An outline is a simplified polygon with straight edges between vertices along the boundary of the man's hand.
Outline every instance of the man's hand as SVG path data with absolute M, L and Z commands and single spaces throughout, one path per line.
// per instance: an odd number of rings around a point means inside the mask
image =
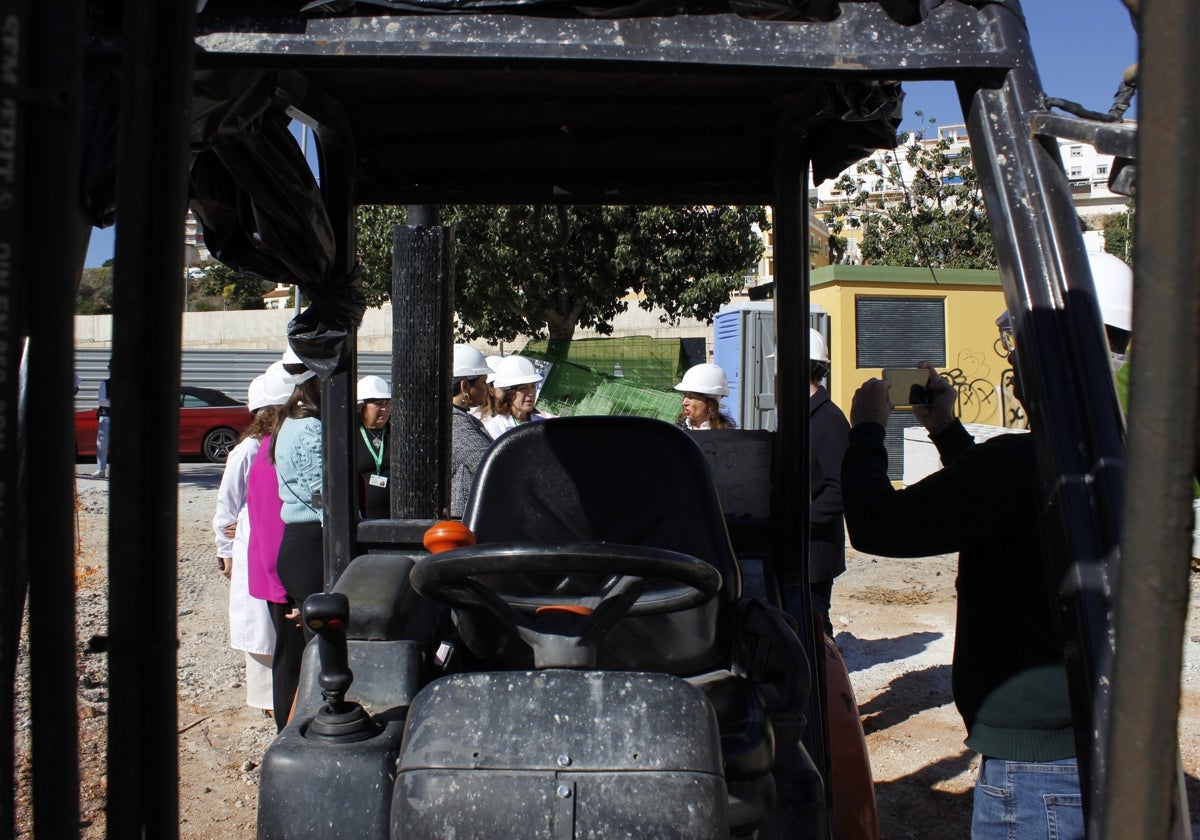
M 857 426 L 863 423 L 873 422 L 885 427 L 894 405 L 888 400 L 888 391 L 889 383 L 885 380 L 870 378 L 856 392 L 853 398 L 850 413 L 850 422 L 852 426 Z
M 236 522 L 235 523 L 225 526 L 223 530 L 223 534 L 226 539 L 234 539 L 236 535 L 236 527 L 237 529 Z
M 221 573 L 228 579 L 231 579 L 232 569 L 233 563 L 232 558 L 218 556 L 218 562 Z
M 957 400 L 957 392 L 946 378 L 939 375 L 931 363 L 923 361 L 916 366 L 930 370 L 930 378 L 927 388 L 930 399 L 929 405 L 913 407 L 914 416 L 925 429 L 932 434 L 940 433 L 955 421 L 955 407 Z

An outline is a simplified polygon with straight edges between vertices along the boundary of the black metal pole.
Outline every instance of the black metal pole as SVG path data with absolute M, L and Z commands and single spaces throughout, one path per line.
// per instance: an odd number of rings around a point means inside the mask
M 83 12 L 79 4 L 51 8 L 31 3 L 27 31 L 13 31 L 14 18 L 4 19 L 4 32 L 18 41 L 3 50 L 27 48 L 28 74 L 23 83 L 5 78 L 8 96 L 23 89 L 28 96 L 28 153 L 19 164 L 11 158 L 0 169 L 21 166 L 31 175 L 20 195 L 7 195 L 26 216 L 27 248 L 4 272 L 10 278 L 18 267 L 28 296 L 27 392 L 23 407 L 26 455 L 33 459 L 22 473 L 28 495 L 24 510 L 37 511 L 36 562 L 29 563 L 29 647 L 31 694 L 34 826 L 39 837 L 79 837 L 79 783 L 75 673 L 73 395 L 73 330 L 74 294 L 81 265 L 78 194 L 82 113 L 82 52 Z M 9 353 L 19 354 L 20 342 L 5 345 Z M 28 552 L 31 546 L 23 540 L 19 551 Z
M 449 487 L 451 354 L 451 321 L 453 310 L 452 234 L 448 229 L 428 223 L 436 222 L 436 208 L 408 208 L 409 225 L 395 227 L 393 245 L 393 348 L 392 371 L 394 401 L 393 421 L 394 446 L 391 477 L 393 519 L 412 520 L 436 519 L 448 515 Z M 414 218 L 423 220 L 425 224 L 412 224 Z
M 20 523 L 26 519 L 20 512 L 26 495 L 22 490 L 22 464 L 28 462 L 21 398 L 26 388 L 18 376 L 22 369 L 22 348 L 27 331 L 26 310 L 29 273 L 21 270 L 25 209 L 23 201 L 0 202 L 0 309 L 9 316 L 0 320 L 0 734 L 0 791 L 0 837 L 14 837 L 15 741 L 14 685 L 27 584 L 27 557 Z M 25 158 L 29 106 L 19 99 L 16 92 L 30 83 L 26 57 L 29 53 L 24 36 L 0 44 L 3 64 L 9 68 L 0 95 L 0 113 L 7 115 L 8 141 L 1 149 L 8 159 L 22 164 L 0 167 L 0 195 L 22 196 L 26 174 L 32 163 Z M 18 33 L 27 33 L 32 17 L 26 3 L 6 0 L 0 4 L 0 19 L 16 21 Z
M 176 651 L 178 424 L 182 296 L 183 249 L 180 242 L 187 202 L 187 176 L 195 5 L 127 0 L 124 11 L 123 54 L 117 185 L 120 220 L 116 241 L 111 409 L 113 463 L 110 482 L 109 551 L 109 680 L 107 837 L 178 837 Z
M 1138 222 L 1135 234 L 1136 285 L 1129 399 L 1129 447 L 1121 559 L 1115 590 L 1114 621 L 1116 634 L 1110 726 L 1106 745 L 1108 783 L 1104 791 L 1104 837 L 1184 837 L 1189 821 L 1186 799 L 1179 795 L 1178 731 L 1181 669 L 1188 603 L 1193 514 L 1192 473 L 1196 458 L 1200 379 L 1200 252 L 1197 222 L 1200 215 L 1200 177 L 1193 149 L 1200 126 L 1200 94 L 1194 82 L 1200 69 L 1200 8 L 1193 3 L 1146 0 L 1141 4 L 1140 93 L 1138 136 Z
M 1017 365 L 1037 447 L 1044 498 L 1043 534 L 1051 561 L 1047 584 L 1058 587 L 1062 602 L 1069 679 L 1082 791 L 1091 836 L 1100 836 L 1102 793 L 1107 784 L 1107 767 L 1100 747 L 1106 739 L 1108 699 L 1112 683 L 1112 626 L 1106 579 L 1117 555 L 1124 458 L 1123 432 L 1105 338 L 1074 205 L 1054 138 L 1034 138 L 1031 117 L 1042 108 L 1042 89 L 1019 11 L 1002 5 L 981 9 L 1012 49 L 1025 54 L 997 88 L 959 84 L 975 162 L 991 223 L 1005 295 L 1020 350 Z
M 353 455 L 357 430 L 356 402 L 357 326 L 348 325 L 342 358 L 334 374 L 322 383 L 322 415 L 326 433 L 324 440 L 324 578 L 326 591 L 330 591 L 356 553 L 356 527 L 359 517 L 356 503 L 358 475 Z M 344 125 L 328 125 L 317 129 L 323 198 L 335 236 L 335 262 L 344 276 L 349 277 L 356 262 L 356 213 L 352 192 L 354 151 L 349 144 L 349 133 Z M 345 430 L 344 436 L 334 430 Z
M 784 141 L 776 150 L 778 172 L 774 210 L 775 251 L 776 395 L 777 423 L 774 487 L 772 516 L 776 524 L 775 556 L 777 576 L 784 561 L 799 564 L 798 579 L 808 582 L 810 473 L 808 382 L 809 322 L 808 208 L 807 197 L 808 159 L 797 141 Z M 824 644 L 812 621 L 799 622 L 798 633 L 805 650 L 811 652 L 812 689 L 809 696 L 802 742 L 823 778 L 827 809 L 832 790 L 825 724 Z M 811 614 L 807 585 L 801 588 L 805 614 Z

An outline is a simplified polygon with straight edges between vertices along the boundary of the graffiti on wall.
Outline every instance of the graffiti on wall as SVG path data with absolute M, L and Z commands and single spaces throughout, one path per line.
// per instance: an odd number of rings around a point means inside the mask
M 956 415 L 963 423 L 998 422 L 1006 428 L 1026 428 L 1027 420 L 1023 408 L 1013 393 L 1013 369 L 1008 365 L 999 372 L 999 386 L 992 377 L 991 367 L 987 352 L 966 348 L 960 350 L 955 360 L 955 366 L 940 372 L 950 383 L 957 393 L 955 409 Z M 993 347 L 993 352 L 1007 363 L 1007 353 L 999 341 Z

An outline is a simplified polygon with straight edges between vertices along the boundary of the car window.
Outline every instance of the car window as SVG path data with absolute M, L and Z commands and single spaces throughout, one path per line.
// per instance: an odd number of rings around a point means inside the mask
M 181 408 L 202 408 L 211 406 L 209 402 L 193 394 L 183 393 L 181 396 Z

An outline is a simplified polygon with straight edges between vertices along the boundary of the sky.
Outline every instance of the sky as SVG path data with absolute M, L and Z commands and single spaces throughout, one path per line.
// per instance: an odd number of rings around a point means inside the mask
M 1136 36 L 1124 4 L 1119 0 L 1029 0 L 1023 4 L 1030 31 L 1032 46 L 1044 88 L 1048 95 L 1077 102 L 1094 111 L 1108 112 L 1125 68 L 1137 60 Z M 953 85 L 944 81 L 905 84 L 905 115 L 901 130 L 921 129 L 921 120 L 913 115 L 918 110 L 941 125 L 954 125 L 963 122 Z M 94 229 L 84 266 L 97 267 L 113 256 L 114 228 Z M 1136 100 L 1126 116 L 1136 117 Z

